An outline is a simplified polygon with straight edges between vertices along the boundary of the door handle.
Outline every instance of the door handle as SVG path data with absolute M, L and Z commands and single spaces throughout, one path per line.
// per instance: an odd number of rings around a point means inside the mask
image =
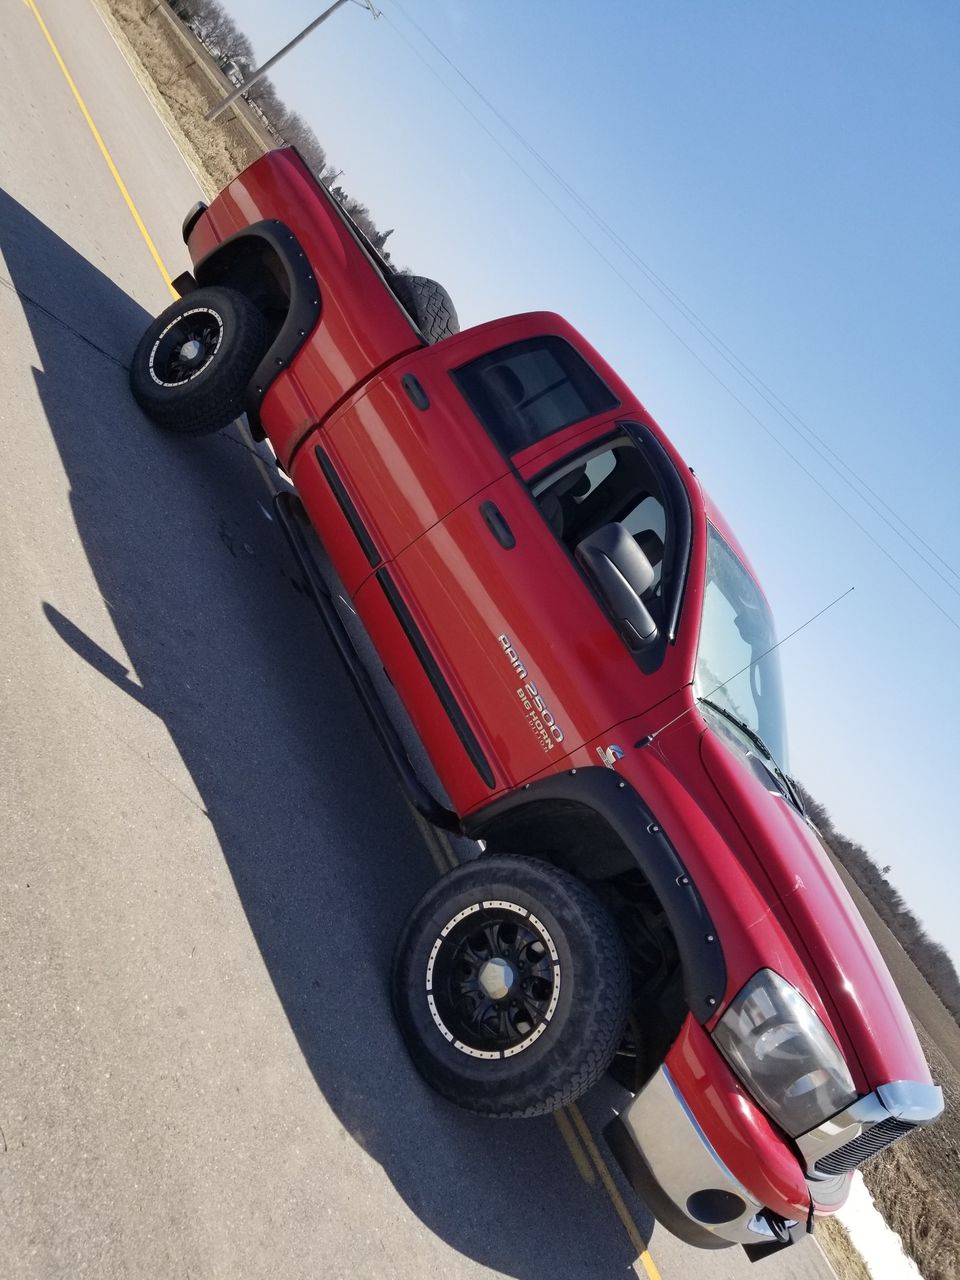
M 408 397 L 418 410 L 425 411 L 430 407 L 430 400 L 418 378 L 414 374 L 408 373 L 403 376 L 401 383 Z
M 516 539 L 509 525 L 496 505 L 491 501 L 487 500 L 480 504 L 480 512 L 489 530 L 504 549 L 510 550 L 516 546 Z

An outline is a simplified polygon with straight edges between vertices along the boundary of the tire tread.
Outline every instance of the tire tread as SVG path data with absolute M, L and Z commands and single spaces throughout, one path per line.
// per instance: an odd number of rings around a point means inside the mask
M 171 305 L 150 325 L 140 341 L 132 359 L 129 374 L 131 391 L 139 406 L 156 425 L 172 433 L 192 437 L 213 433 L 235 421 L 244 412 L 246 394 L 249 382 L 267 346 L 266 322 L 260 310 L 241 292 L 221 287 L 210 287 L 194 291 Z M 193 382 L 176 389 L 158 387 L 149 374 L 149 354 L 159 333 L 181 310 L 199 304 L 218 310 L 224 315 L 226 342 L 229 328 L 230 349 L 216 355 L 210 366 Z
M 538 859 L 517 855 L 499 855 L 464 864 L 443 878 L 429 890 L 411 916 L 398 941 L 394 957 L 393 986 L 395 1008 L 415 1065 L 442 1097 L 477 1114 L 493 1118 L 530 1118 L 550 1113 L 575 1101 L 601 1079 L 614 1057 L 626 1023 L 630 993 L 630 971 L 624 943 L 609 912 L 583 881 Z M 495 874 L 500 881 L 513 872 L 517 872 L 518 887 L 533 896 L 529 881 L 539 881 L 545 872 L 564 899 L 562 924 L 574 923 L 590 936 L 604 981 L 591 994 L 589 1013 L 577 1044 L 562 1047 L 543 1065 L 535 1081 L 524 1086 L 487 1092 L 464 1086 L 446 1072 L 433 1070 L 431 1056 L 419 1043 L 402 1011 L 409 976 L 406 971 L 415 942 L 418 924 L 442 898 L 439 890 L 454 883 L 457 892 L 466 891 L 474 881 L 478 892 Z
M 433 344 L 460 332 L 458 316 L 450 295 L 444 287 L 432 279 L 416 275 L 397 273 L 391 281 L 394 292 L 416 321 L 428 343 Z

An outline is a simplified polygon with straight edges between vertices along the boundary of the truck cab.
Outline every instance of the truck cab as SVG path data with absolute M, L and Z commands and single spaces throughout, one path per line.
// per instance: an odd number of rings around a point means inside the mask
M 541 313 L 490 323 L 403 358 L 371 380 L 305 439 L 292 464 L 291 476 L 324 545 L 350 546 L 337 565 L 432 758 L 444 759 L 443 783 L 459 813 L 466 813 L 562 764 L 571 752 L 621 720 L 643 716 L 689 681 L 693 656 L 667 639 L 671 627 L 677 627 L 690 550 L 691 505 L 677 464 L 638 402 L 560 317 Z M 620 517 L 650 552 L 652 609 L 665 611 L 658 633 L 642 638 L 643 664 L 618 635 L 576 551 L 587 535 Z M 405 662 L 411 628 L 432 658 L 433 685 L 421 666 Z M 575 650 L 542 642 L 552 632 L 580 638 Z

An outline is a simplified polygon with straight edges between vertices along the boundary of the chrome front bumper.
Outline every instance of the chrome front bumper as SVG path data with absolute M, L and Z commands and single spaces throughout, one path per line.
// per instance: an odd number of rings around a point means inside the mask
M 798 1138 L 797 1145 L 806 1162 L 815 1200 L 820 1204 L 819 1183 L 851 1171 L 868 1158 L 917 1128 L 934 1122 L 942 1113 L 945 1106 L 940 1086 L 911 1081 L 895 1081 L 880 1086 L 816 1128 Z
M 606 1129 L 605 1137 L 629 1181 L 667 1229 L 690 1244 L 703 1248 L 719 1248 L 732 1243 L 774 1249 L 793 1243 L 807 1233 L 807 1223 L 785 1221 L 754 1198 L 724 1165 L 684 1100 L 665 1065 Z

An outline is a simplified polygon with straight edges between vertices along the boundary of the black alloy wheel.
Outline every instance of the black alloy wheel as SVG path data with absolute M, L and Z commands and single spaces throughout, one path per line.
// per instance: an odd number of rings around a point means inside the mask
M 522 1051 L 545 1031 L 559 1001 L 561 977 L 557 947 L 541 922 L 518 904 L 506 902 L 482 902 L 475 904 L 449 922 L 436 941 L 427 966 L 427 999 L 437 1026 L 462 1052 L 477 1056 L 508 1056 Z
M 604 1074 L 614 1057 L 625 1027 L 630 993 L 630 975 L 624 943 L 610 914 L 583 881 L 538 859 L 499 854 L 479 858 L 444 875 L 420 900 L 398 940 L 393 962 L 392 989 L 394 1009 L 411 1057 L 424 1078 L 447 1099 L 477 1114 L 507 1118 L 543 1115 L 576 1100 Z
M 159 427 L 183 435 L 200 435 L 216 431 L 236 420 L 244 411 L 246 394 L 256 370 L 266 353 L 268 344 L 267 324 L 260 310 L 242 292 L 218 286 L 198 289 L 175 301 L 148 327 L 131 359 L 130 388 L 139 406 Z
M 148 368 L 151 376 L 158 385 L 168 387 L 181 385 L 200 375 L 215 356 L 223 340 L 224 327 L 222 318 L 212 307 L 193 307 L 174 318 L 161 333 L 154 344 L 148 358 Z

